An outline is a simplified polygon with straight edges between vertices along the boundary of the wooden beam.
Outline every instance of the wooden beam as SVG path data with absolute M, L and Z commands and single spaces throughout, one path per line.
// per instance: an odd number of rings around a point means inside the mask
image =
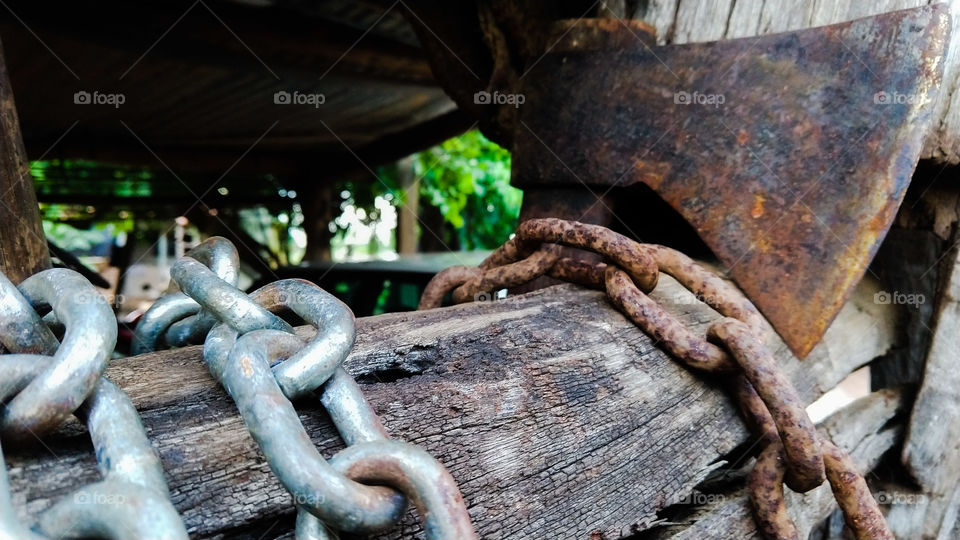
M 2 44 L 0 42 L 0 269 L 15 285 L 38 271 L 51 267 L 51 263 L 43 230 L 37 201 L 22 138 Z
M 862 472 L 871 471 L 879 464 L 881 457 L 897 443 L 903 432 L 902 424 L 889 424 L 905 406 L 901 390 L 888 389 L 873 393 L 858 400 L 830 416 L 818 428 L 849 454 Z M 728 489 L 741 483 L 732 481 L 749 473 L 755 461 L 750 459 L 722 471 L 729 480 L 727 490 L 712 488 L 710 495 L 700 498 L 709 502 L 698 507 L 687 508 L 688 512 L 671 518 L 679 526 L 669 526 L 657 530 L 646 540 L 714 540 L 755 537 L 756 530 L 747 493 L 743 487 Z M 818 527 L 838 508 L 830 487 L 824 484 L 803 495 L 785 489 L 788 511 L 798 528 L 799 538 L 811 538 L 810 532 Z
M 420 47 L 384 35 L 383 29 L 358 29 L 324 18 L 320 14 L 310 15 L 282 8 L 220 3 L 193 6 L 189 3 L 147 3 L 134 6 L 121 2 L 109 1 L 85 8 L 63 4 L 53 11 L 41 3 L 12 1 L 8 7 L 46 42 L 58 37 L 68 37 L 80 46 L 93 45 L 129 53 L 131 63 L 149 50 L 149 57 L 141 59 L 148 63 L 160 58 L 188 65 L 257 73 L 270 77 L 277 76 L 287 80 L 314 81 L 327 71 L 335 75 L 416 85 L 434 86 L 436 82 Z
M 358 378 L 369 400 L 395 438 L 418 443 L 440 459 L 458 481 L 481 537 L 524 538 L 617 538 L 655 526 L 660 509 L 691 492 L 723 458 L 749 438 L 734 405 L 718 385 L 681 367 L 616 310 L 601 293 L 563 285 L 507 299 L 421 312 L 388 314 L 358 320 L 358 341 L 345 367 Z M 200 359 L 200 346 L 114 361 L 106 374 L 130 395 L 165 466 L 174 501 L 193 537 L 281 535 L 292 527 L 292 501 L 270 472 L 227 395 L 212 381 Z M 792 357 L 781 342 L 773 345 L 777 357 L 805 400 L 812 400 L 891 344 L 893 314 L 889 306 L 875 306 L 869 286 L 848 303 L 820 346 L 803 363 Z M 16 504 L 36 515 L 64 493 L 98 478 L 88 447 L 50 437 L 44 442 L 57 453 L 52 457 L 43 447 L 6 449 Z M 665 276 L 654 294 L 699 334 L 718 316 Z M 342 445 L 315 398 L 298 404 L 305 427 L 322 454 L 328 457 Z M 409 515 L 399 537 L 412 538 L 418 529 Z

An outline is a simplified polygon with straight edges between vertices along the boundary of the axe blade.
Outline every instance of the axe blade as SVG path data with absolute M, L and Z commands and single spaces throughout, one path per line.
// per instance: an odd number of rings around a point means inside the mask
M 885 14 L 818 28 L 761 37 L 681 45 L 649 46 L 641 35 L 630 42 L 625 25 L 580 21 L 523 79 L 523 104 L 513 151 L 513 179 L 519 187 L 549 184 L 649 185 L 693 226 L 798 357 L 806 356 L 825 331 L 864 272 L 895 217 L 919 157 L 932 115 L 932 103 L 940 81 L 950 22 L 945 4 Z M 588 31 L 576 32 L 582 23 Z

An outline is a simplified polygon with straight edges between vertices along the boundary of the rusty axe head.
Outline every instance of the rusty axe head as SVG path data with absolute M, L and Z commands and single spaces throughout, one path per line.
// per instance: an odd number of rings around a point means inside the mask
M 657 47 L 630 27 L 607 19 L 568 24 L 562 39 L 523 78 L 521 91 L 525 96 L 514 138 L 514 181 L 522 187 L 546 183 L 624 185 L 643 181 L 689 221 L 796 354 L 804 357 L 820 338 L 863 273 L 894 218 L 916 164 L 929 123 L 949 30 L 947 7 L 940 5 L 890 13 L 830 26 L 762 37 Z

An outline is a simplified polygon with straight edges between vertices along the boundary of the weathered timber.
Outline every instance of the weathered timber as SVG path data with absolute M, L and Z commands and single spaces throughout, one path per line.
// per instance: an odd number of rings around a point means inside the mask
M 856 0 L 769 0 L 762 2 L 758 0 L 718 0 L 707 2 L 691 0 L 652 0 L 640 3 L 631 17 L 643 20 L 657 29 L 658 43 L 687 43 L 758 36 L 825 25 L 933 3 L 927 0 L 878 0 L 867 2 Z M 960 96 L 956 95 L 960 74 L 960 32 L 953 31 L 948 51 L 943 59 L 944 73 L 940 92 L 934 103 L 934 117 L 921 157 L 943 162 L 960 163 Z M 954 29 L 960 27 L 960 0 L 949 0 Z M 884 81 L 876 81 L 877 91 L 886 90 L 882 86 Z
M 903 335 L 898 338 L 898 347 L 871 365 L 873 385 L 916 384 L 920 387 L 912 412 L 901 458 L 907 472 L 885 487 L 900 504 L 892 505 L 887 516 L 891 530 L 900 538 L 946 539 L 960 537 L 960 450 L 957 439 L 960 434 L 960 413 L 956 387 L 960 380 L 955 368 L 958 324 L 958 259 L 957 246 L 960 241 L 960 190 L 953 181 L 954 166 L 935 166 L 929 163 L 920 167 L 895 223 L 872 265 L 888 292 L 915 301 L 902 313 L 904 318 L 898 327 Z
M 25 152 L 2 44 L 0 42 L 0 270 L 15 284 L 39 271 L 50 267 L 51 263 L 39 213 L 39 209 Z
M 679 366 L 609 304 L 601 293 L 563 285 L 508 299 L 422 312 L 390 314 L 358 320 L 358 342 L 346 366 L 359 379 L 370 402 L 396 438 L 418 443 L 440 459 L 457 479 L 482 538 L 594 538 L 618 538 L 652 527 L 661 508 L 691 492 L 723 457 L 749 438 L 736 409 L 720 387 Z M 201 362 L 199 346 L 116 361 L 106 374 L 131 396 L 167 471 L 173 498 L 193 537 L 277 537 L 292 529 L 292 500 L 273 477 L 228 397 L 212 380 Z M 873 304 L 874 287 L 865 286 L 853 298 L 809 359 L 799 363 L 780 342 L 774 352 L 806 401 L 812 400 L 891 345 L 893 307 Z M 85 437 L 45 440 L 55 457 L 41 446 L 6 449 L 15 501 L 25 518 L 97 476 Z M 653 295 L 700 333 L 718 316 L 665 276 Z M 298 403 L 302 421 L 322 454 L 330 455 L 342 445 L 315 398 Z M 384 538 L 418 538 L 420 530 L 412 516 Z
M 927 355 L 923 381 L 913 409 L 903 453 L 903 461 L 911 475 L 921 486 L 923 495 L 918 504 L 912 507 L 905 505 L 894 506 L 891 511 L 893 524 L 915 537 L 930 538 L 948 538 L 958 525 L 957 512 L 960 494 L 960 372 L 957 368 L 957 351 L 960 345 L 960 252 L 955 245 L 948 253 L 949 268 L 940 294 L 937 298 L 937 311 L 931 346 Z
M 903 425 L 888 426 L 889 422 L 904 406 L 900 390 L 887 389 L 876 392 L 860 399 L 830 416 L 819 426 L 819 430 L 850 454 L 862 472 L 870 471 L 879 463 L 881 456 L 896 443 L 902 433 Z M 649 536 L 650 540 L 715 540 L 731 538 L 759 538 L 752 516 L 750 504 L 745 491 L 742 487 L 731 493 L 714 493 L 701 497 L 709 502 L 688 515 L 672 519 L 677 525 L 655 530 Z M 805 494 L 785 490 L 788 510 L 798 528 L 800 538 L 808 538 L 812 529 L 828 518 L 837 506 L 829 485 L 825 484 Z M 752 460 L 741 467 L 747 471 L 754 466 Z

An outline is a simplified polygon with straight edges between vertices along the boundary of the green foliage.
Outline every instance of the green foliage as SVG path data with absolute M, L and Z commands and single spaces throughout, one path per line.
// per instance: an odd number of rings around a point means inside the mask
M 510 153 L 487 139 L 478 131 L 474 130 L 448 140 L 432 148 L 413 155 L 414 175 L 420 180 L 421 212 L 423 205 L 429 204 L 439 209 L 445 220 L 456 232 L 461 250 L 492 249 L 501 244 L 516 227 L 523 192 L 510 186 Z M 405 203 L 405 194 L 400 185 L 397 163 L 377 168 L 377 180 L 346 181 L 338 184 L 341 200 L 341 211 L 350 206 L 365 210 L 365 224 L 371 225 L 382 217 L 375 205 L 376 197 L 384 197 L 397 207 Z M 348 226 L 344 220 L 336 219 L 334 224 L 338 238 L 342 238 Z
M 414 155 L 415 174 L 421 181 L 420 194 L 424 201 L 439 208 L 445 220 L 459 232 L 461 248 L 470 250 L 495 248 L 505 240 L 516 227 L 523 192 L 510 186 L 510 153 L 484 137 L 479 131 L 473 130 L 458 137 L 452 138 L 437 146 Z
M 68 251 L 85 251 L 89 250 L 95 246 L 102 243 L 108 239 L 112 230 L 109 233 L 103 225 L 92 227 L 88 230 L 77 229 L 67 224 L 61 223 L 56 223 L 44 220 L 42 223 L 45 235 L 58 246 Z

